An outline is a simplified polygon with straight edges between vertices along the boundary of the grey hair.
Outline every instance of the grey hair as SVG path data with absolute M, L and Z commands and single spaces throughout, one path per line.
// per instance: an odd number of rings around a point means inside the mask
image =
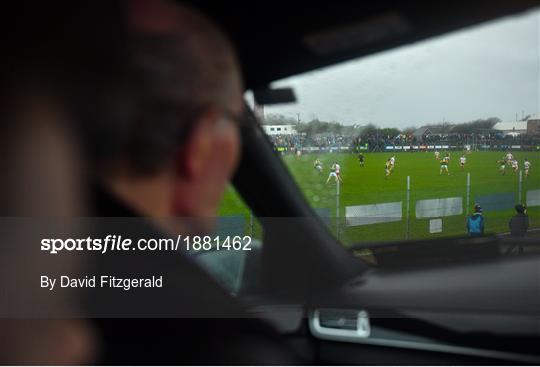
M 130 83 L 133 87 L 135 96 L 134 119 L 128 138 L 125 159 L 133 172 L 143 174 L 152 174 L 168 164 L 175 156 L 188 135 L 199 114 L 209 107 L 224 108 L 232 102 L 231 95 L 235 79 L 239 74 L 233 50 L 229 42 L 214 25 L 196 13 L 184 12 L 177 30 L 163 34 L 134 33 L 130 38 L 131 65 L 133 78 Z

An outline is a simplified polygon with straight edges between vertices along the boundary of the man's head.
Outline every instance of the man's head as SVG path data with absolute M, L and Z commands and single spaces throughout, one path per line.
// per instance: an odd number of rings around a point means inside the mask
M 243 111 L 243 90 L 238 63 L 230 43 L 215 25 L 193 9 L 166 1 L 135 0 L 126 3 L 127 18 L 130 47 L 132 79 L 130 85 L 135 103 L 123 151 L 114 161 L 106 160 L 99 162 L 102 175 L 128 201 L 141 200 L 134 205 L 146 215 L 214 216 L 222 194 L 239 158 L 239 131 L 236 123 Z M 137 190 L 143 190 L 144 182 L 157 182 L 168 195 L 169 207 L 165 210 L 162 202 L 160 210 L 150 209 L 151 203 L 145 203 L 132 191 L 137 184 Z
M 515 209 L 518 214 L 522 214 L 525 213 L 526 209 L 526 207 L 525 206 L 521 204 L 517 204 L 515 207 Z
M 476 213 L 480 213 L 479 214 L 483 212 L 483 211 L 482 207 L 478 204 L 475 204 L 474 208 L 474 212 Z

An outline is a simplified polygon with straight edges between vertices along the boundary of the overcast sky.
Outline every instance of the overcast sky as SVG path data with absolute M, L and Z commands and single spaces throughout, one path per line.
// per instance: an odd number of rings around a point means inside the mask
M 517 16 L 504 18 L 479 26 L 338 65 L 277 82 L 273 86 L 292 86 L 295 90 L 299 102 L 292 104 L 265 107 L 265 113 L 279 113 L 296 118 L 298 112 L 302 121 L 308 121 L 316 117 L 322 120 L 342 122 L 346 124 L 365 124 L 371 122 L 382 127 L 405 127 L 445 121 L 462 122 L 495 116 L 505 121 L 514 121 L 517 112 L 519 116 L 540 112 L 540 50 L 539 43 L 540 21 L 540 9 Z

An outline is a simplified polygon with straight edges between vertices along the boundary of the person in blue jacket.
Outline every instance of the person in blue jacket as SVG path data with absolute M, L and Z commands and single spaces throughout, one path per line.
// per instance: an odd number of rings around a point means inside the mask
M 474 211 L 472 215 L 467 218 L 467 231 L 470 236 L 480 236 L 484 234 L 484 218 L 482 214 L 483 210 L 479 204 L 475 204 Z

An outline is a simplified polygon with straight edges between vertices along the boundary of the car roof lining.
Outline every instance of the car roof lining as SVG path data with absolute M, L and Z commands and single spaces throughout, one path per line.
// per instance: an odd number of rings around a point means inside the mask
M 338 1 L 306 4 L 277 1 L 243 5 L 200 0 L 190 2 L 213 18 L 230 36 L 237 48 L 244 73 L 246 89 L 263 88 L 273 81 L 294 75 L 425 39 L 508 15 L 522 12 L 538 6 L 538 2 L 530 0 L 516 0 L 512 1 L 498 0 L 491 1 L 483 0 L 472 2 L 440 1 L 427 3 L 416 0 L 407 1 L 385 0 L 374 2 L 352 2 Z M 314 46 L 318 35 L 319 47 Z M 321 37 L 327 41 L 321 45 Z M 341 47 L 331 45 L 341 43 Z

